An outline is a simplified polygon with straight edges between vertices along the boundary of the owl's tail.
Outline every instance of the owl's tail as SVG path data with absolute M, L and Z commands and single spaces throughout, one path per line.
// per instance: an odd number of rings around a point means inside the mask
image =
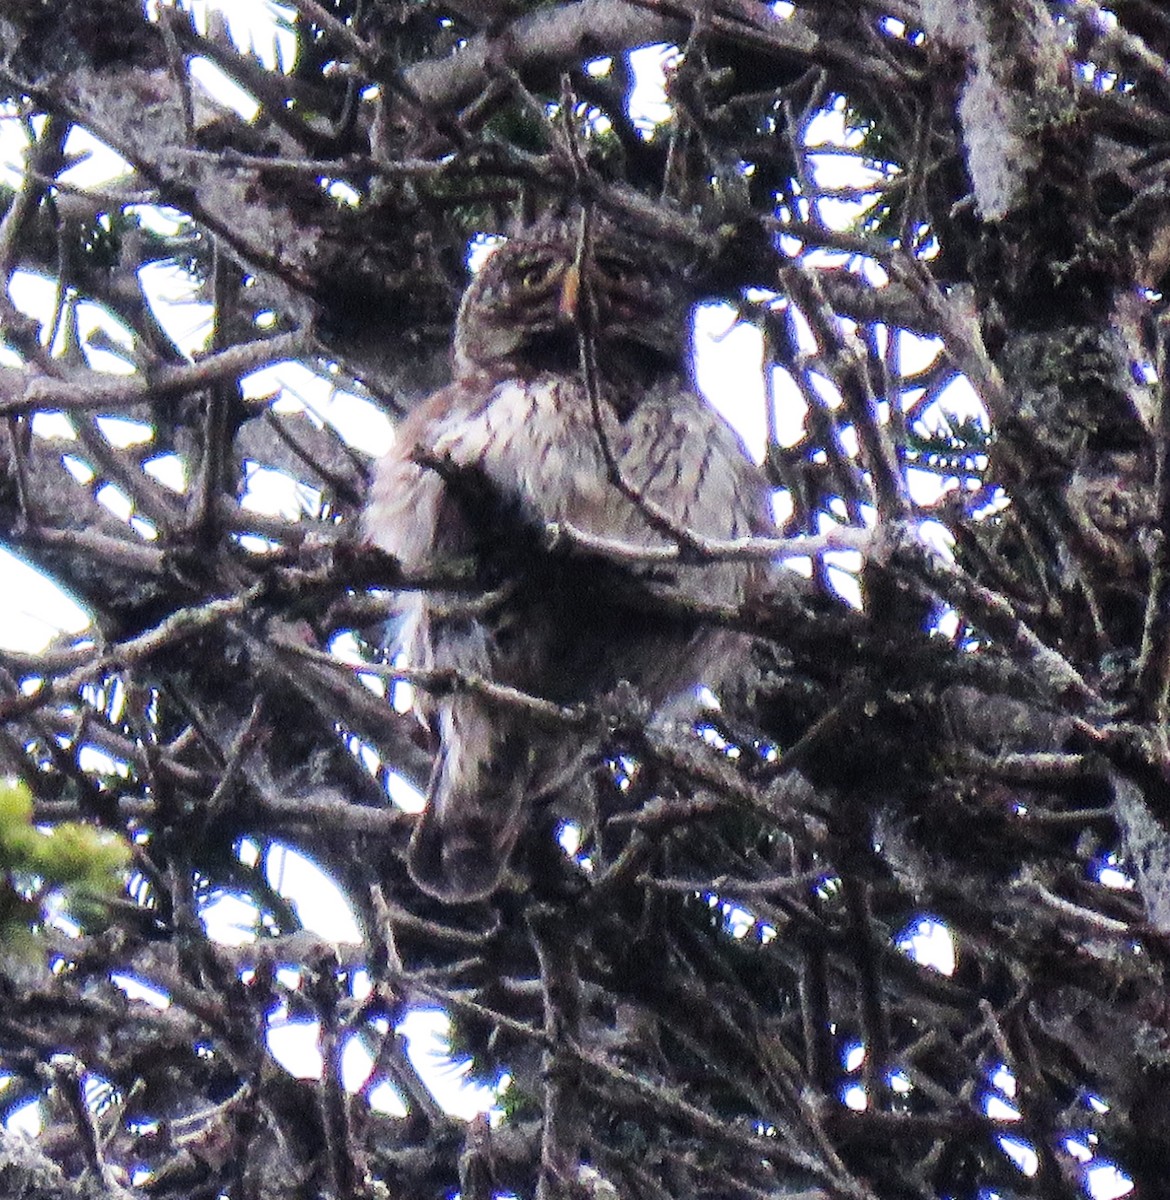
M 467 693 L 445 698 L 439 708 L 440 748 L 432 774 L 428 802 L 410 841 L 407 863 L 410 876 L 423 891 L 446 902 L 469 902 L 485 898 L 497 889 L 528 815 L 527 799 L 531 786 L 535 751 L 529 734 L 509 713 L 486 706 L 481 698 Z

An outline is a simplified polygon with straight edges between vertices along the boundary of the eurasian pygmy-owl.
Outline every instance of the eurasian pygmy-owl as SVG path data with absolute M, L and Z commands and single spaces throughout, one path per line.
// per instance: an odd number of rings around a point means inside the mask
M 646 510 L 652 505 L 676 527 L 719 540 L 773 532 L 768 484 L 729 426 L 686 380 L 688 306 L 681 277 L 661 251 L 603 224 L 587 247 L 573 222 L 545 221 L 510 239 L 493 252 L 465 292 L 454 333 L 453 381 L 412 411 L 376 472 L 364 521 L 364 536 L 414 573 L 461 560 L 474 563 L 481 593 L 403 592 L 398 597 L 400 640 L 410 665 L 469 673 L 564 704 L 593 701 L 627 680 L 656 708 L 701 682 L 713 682 L 743 647 L 743 637 L 654 602 L 654 597 L 738 606 L 761 587 L 763 567 L 746 561 L 635 562 L 625 555 L 546 546 L 541 533 L 556 523 L 638 550 L 672 546 L 672 532 Z M 428 801 L 410 844 L 408 867 L 419 887 L 439 898 L 465 902 L 495 891 L 533 805 L 585 779 L 589 750 L 571 730 L 542 727 L 529 714 L 468 689 L 420 699 L 438 744 Z M 595 349 L 595 387 L 587 385 L 580 351 L 583 325 Z

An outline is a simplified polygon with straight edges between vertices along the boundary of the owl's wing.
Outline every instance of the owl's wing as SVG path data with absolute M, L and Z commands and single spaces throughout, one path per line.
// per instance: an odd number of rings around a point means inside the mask
M 620 465 L 626 482 L 668 517 L 676 528 L 709 539 L 725 541 L 756 536 L 774 536 L 776 531 L 771 508 L 772 490 L 759 466 L 748 455 L 737 433 L 709 403 L 691 390 L 655 389 L 629 421 L 629 441 Z M 681 596 L 723 605 L 739 605 L 760 588 L 764 569 L 759 559 L 681 565 L 674 574 L 673 587 Z M 635 541 L 639 527 L 647 529 L 647 517 L 634 501 L 623 498 Z M 650 530 L 649 541 L 665 536 Z
M 453 502 L 440 475 L 416 461 L 416 451 L 427 446 L 434 424 L 450 417 L 464 399 L 463 390 L 454 384 L 435 393 L 400 424 L 392 447 L 376 465 L 361 520 L 361 538 L 397 559 L 406 572 L 420 574 L 458 555 L 471 552 L 472 532 L 460 507 Z M 388 626 L 392 651 L 403 651 L 410 666 L 433 666 L 427 647 L 428 594 L 420 590 L 402 590 L 391 594 Z
M 525 805 L 538 763 L 528 722 L 518 713 L 492 703 L 475 691 L 458 688 L 433 695 L 421 692 L 418 705 L 439 741 L 426 805 L 412 836 L 407 863 L 412 879 L 429 894 L 455 903 L 486 897 L 497 888 L 525 819 Z M 397 558 L 406 571 L 421 573 L 474 550 L 481 536 L 472 516 L 438 471 L 422 465 L 415 458 L 434 453 L 436 429 L 475 411 L 475 394 L 457 383 L 433 396 L 401 424 L 394 446 L 376 468 L 362 522 L 364 539 Z M 409 666 L 492 679 L 497 675 L 498 614 L 454 593 L 404 589 L 392 598 L 392 619 L 399 623 L 399 645 Z

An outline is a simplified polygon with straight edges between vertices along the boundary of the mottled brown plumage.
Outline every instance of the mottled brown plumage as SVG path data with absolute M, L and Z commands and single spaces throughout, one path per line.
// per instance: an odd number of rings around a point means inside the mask
M 683 374 L 687 309 L 679 282 L 660 251 L 602 227 L 590 253 L 584 253 L 574 225 L 551 221 L 510 240 L 491 256 L 464 296 L 455 331 L 452 382 L 410 413 L 375 477 L 364 525 L 366 537 L 414 572 L 453 558 L 472 557 L 486 586 L 500 589 L 492 603 L 453 594 L 401 594 L 402 641 L 412 665 L 466 671 L 563 703 L 594 700 L 627 679 L 655 706 L 720 674 L 743 646 L 739 636 L 638 602 L 637 592 L 737 605 L 760 587 L 760 567 L 745 563 L 635 564 L 542 547 L 541 534 L 548 524 L 568 522 L 580 530 L 643 549 L 672 543 L 610 478 L 597 421 L 626 482 L 680 525 L 708 537 L 727 538 L 772 532 L 768 486 L 725 421 L 689 386 Z M 496 889 L 534 801 L 580 783 L 588 750 L 567 731 L 541 728 L 524 714 L 466 691 L 422 701 L 439 746 L 427 806 L 411 842 L 409 866 L 415 881 L 430 894 L 455 901 L 483 897 Z M 591 330 L 597 361 L 596 412 L 580 366 L 578 328 L 583 321 Z

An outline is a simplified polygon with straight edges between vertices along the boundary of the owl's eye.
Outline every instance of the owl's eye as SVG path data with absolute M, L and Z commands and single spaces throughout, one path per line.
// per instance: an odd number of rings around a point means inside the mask
M 632 295 L 646 292 L 646 285 L 649 280 L 647 265 L 638 263 L 622 254 L 599 254 L 593 262 L 601 284 L 617 294 Z
M 516 275 L 517 282 L 522 289 L 529 290 L 536 289 L 548 281 L 554 270 L 557 260 L 550 258 L 528 260 L 517 264 Z
M 598 255 L 594 261 L 599 272 L 608 282 L 619 285 L 631 284 L 639 273 L 635 264 L 623 257 L 618 257 L 611 255 Z

